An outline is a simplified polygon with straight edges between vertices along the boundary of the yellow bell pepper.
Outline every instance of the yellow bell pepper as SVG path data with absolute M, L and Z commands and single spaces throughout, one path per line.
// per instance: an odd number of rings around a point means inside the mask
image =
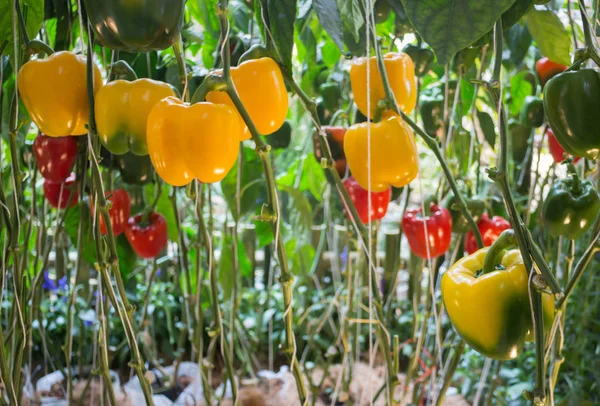
M 500 263 L 504 269 L 478 275 L 483 266 L 486 254 L 490 248 L 486 247 L 458 261 L 443 275 L 441 283 L 442 298 L 452 324 L 461 337 L 474 349 L 487 357 L 500 360 L 514 359 L 521 353 L 525 341 L 533 340 L 533 328 L 530 309 L 528 287 L 528 277 L 519 249 L 504 252 Z M 544 321 L 544 331 L 551 326 L 554 314 L 554 301 L 552 295 L 544 293 L 542 297 Z
M 412 181 L 418 175 L 418 157 L 416 145 L 412 131 L 398 115 L 392 115 L 377 123 L 371 123 L 370 135 L 371 139 L 370 154 L 370 161 L 368 156 L 369 136 L 368 123 L 361 123 L 353 125 L 347 130 L 344 140 L 344 150 L 347 162 L 353 175 L 361 187 L 372 192 L 382 192 L 388 190 L 390 186 L 403 187 Z M 370 169 L 371 181 L 369 190 L 369 167 Z
M 95 114 L 98 134 L 104 146 L 114 154 L 121 155 L 130 151 L 136 155 L 148 155 L 148 149 L 146 138 L 146 130 L 149 113 L 158 102 L 165 98 L 176 96 L 170 86 L 165 83 L 147 79 L 139 79 L 132 82 L 121 80 L 111 82 L 101 88 L 95 96 Z
M 205 183 L 217 182 L 223 179 L 236 162 L 242 130 L 242 123 L 236 111 L 228 106 L 204 102 L 190 105 L 174 97 L 169 97 L 157 103 L 149 114 L 147 128 L 147 139 L 149 155 L 157 172 L 164 181 L 174 186 L 183 186 L 195 178 Z
M 278 130 L 284 123 L 288 110 L 288 95 L 280 68 L 274 60 L 267 57 L 246 61 L 236 67 L 231 67 L 231 78 L 242 103 L 260 134 L 265 135 L 271 134 Z M 225 92 L 217 91 L 207 93 L 206 100 L 211 103 L 224 104 L 235 108 L 232 101 Z M 249 139 L 251 135 L 245 126 L 243 139 Z
M 350 78 L 352 91 L 354 96 L 354 100 L 360 112 L 369 117 L 374 117 L 378 102 L 386 97 L 382 78 L 378 68 L 376 56 L 368 59 L 369 69 L 369 89 L 367 86 L 367 58 L 362 57 L 353 61 L 350 71 Z M 404 113 L 409 114 L 415 108 L 417 95 L 414 64 L 410 56 L 404 53 L 388 53 L 384 55 L 384 64 L 390 86 L 399 107 Z M 368 115 L 367 100 L 370 95 L 370 113 Z
M 31 60 L 22 66 L 17 76 L 19 92 L 30 116 L 42 133 L 52 137 L 56 137 L 86 134 L 89 112 L 86 73 L 86 58 L 67 51 L 61 51 L 53 54 L 44 59 Z M 94 93 L 102 86 L 102 77 L 99 69 L 94 63 Z

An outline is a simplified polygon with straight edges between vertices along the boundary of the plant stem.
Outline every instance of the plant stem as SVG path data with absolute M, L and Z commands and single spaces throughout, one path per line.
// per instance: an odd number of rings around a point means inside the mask
M 436 402 L 436 406 L 443 406 L 446 394 L 446 393 L 452 381 L 452 378 L 459 364 L 465 348 L 465 341 L 460 338 L 460 342 L 454 349 L 454 353 L 449 366 L 445 374 L 443 383 L 441 388 Z
M 230 75 L 229 32 L 229 22 L 227 16 L 228 0 L 220 0 L 217 14 L 220 22 L 222 40 L 223 79 L 227 87 L 227 93 L 247 126 L 256 145 L 256 151 L 262 163 L 267 185 L 268 203 L 263 208 L 263 213 L 268 212 L 274 236 L 280 271 L 279 281 L 283 290 L 284 306 L 285 342 L 283 349 L 290 361 L 290 367 L 295 379 L 301 404 L 305 405 L 308 401 L 304 380 L 296 354 L 296 342 L 293 329 L 293 292 L 292 287 L 294 278 L 288 267 L 288 261 L 282 234 L 279 228 L 281 218 L 276 183 L 270 159 L 270 147 L 265 144 L 253 123 L 247 111 L 243 105 L 235 89 Z

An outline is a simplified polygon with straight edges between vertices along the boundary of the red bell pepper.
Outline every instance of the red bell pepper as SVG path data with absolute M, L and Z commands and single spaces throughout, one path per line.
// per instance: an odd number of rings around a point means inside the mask
M 391 188 L 383 192 L 370 192 L 360 186 L 353 176 L 352 176 L 344 181 L 344 185 L 351 199 L 355 206 L 361 220 L 365 224 L 370 221 L 382 219 L 387 212 L 388 206 L 391 199 Z M 371 210 L 369 216 L 369 193 L 371 197 Z
M 551 128 L 547 127 L 546 134 L 548 139 L 548 143 L 549 151 L 553 158 L 555 163 L 560 163 L 564 161 L 564 155 L 565 151 L 556 138 Z M 574 162 L 580 161 L 581 157 L 575 157 Z
M 483 242 L 485 247 L 491 246 L 503 231 L 511 228 L 510 223 L 505 219 L 499 216 L 495 216 L 490 219 L 487 214 L 484 213 L 477 225 L 482 236 Z M 466 234 L 465 249 L 469 255 L 478 250 L 477 242 L 471 230 Z
M 426 259 L 440 256 L 447 252 L 450 246 L 452 233 L 452 218 L 449 210 L 434 203 L 430 205 L 430 214 L 424 217 L 421 214 L 421 209 L 413 210 L 407 210 L 402 220 L 402 226 L 412 252 L 419 257 Z
M 167 224 L 165 218 L 160 214 L 154 212 L 146 216 L 141 213 L 129 218 L 128 226 L 125 230 L 125 234 L 131 246 L 138 256 L 148 259 L 157 257 L 167 246 L 168 240 L 168 233 Z

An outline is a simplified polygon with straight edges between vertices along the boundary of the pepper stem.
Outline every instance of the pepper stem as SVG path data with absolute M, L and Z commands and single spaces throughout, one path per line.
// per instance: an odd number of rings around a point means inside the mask
M 136 73 L 130 65 L 124 60 L 119 60 L 112 64 L 111 70 L 116 77 L 121 77 L 125 78 L 129 81 L 134 81 L 138 79 L 138 77 Z
M 211 74 L 204 79 L 202 83 L 197 89 L 194 93 L 191 100 L 191 104 L 195 104 L 201 102 L 205 100 L 207 94 L 212 91 L 226 91 L 227 85 L 223 77 L 215 74 Z
M 495 271 L 496 264 L 500 263 L 505 250 L 512 247 L 517 246 L 517 240 L 513 229 L 509 229 L 502 232 L 502 233 L 488 250 L 485 257 L 482 272 L 482 274 L 486 274 Z
M 572 180 L 572 193 L 575 195 L 579 195 L 581 192 L 581 180 L 578 174 L 573 162 L 571 158 L 569 158 L 565 160 L 565 164 L 567 165 L 567 171 L 570 176 L 571 176 Z
M 373 118 L 373 122 L 377 122 L 381 121 L 381 118 L 385 110 L 389 109 L 389 105 L 386 99 L 381 99 L 377 104 L 377 105 Z

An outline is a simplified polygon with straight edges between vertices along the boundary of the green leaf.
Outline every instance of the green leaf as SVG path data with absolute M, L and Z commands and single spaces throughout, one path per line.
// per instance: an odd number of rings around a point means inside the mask
M 264 247 L 270 244 L 274 241 L 274 236 L 272 230 L 271 224 L 270 223 L 258 220 L 255 220 L 254 223 L 257 237 L 257 241 L 258 247 Z
M 352 36 L 354 38 L 354 42 L 358 43 L 360 40 L 360 30 L 363 26 L 365 22 L 361 10 L 359 2 L 352 0 L 336 0 L 341 17 L 344 26 Z
M 533 38 L 539 47 L 541 54 L 547 57 L 551 60 L 566 65 L 571 65 L 570 51 L 571 47 L 571 40 L 564 26 L 557 15 L 553 12 L 545 10 L 532 10 L 527 16 L 526 21 L 527 27 Z
M 517 67 L 521 65 L 532 43 L 532 38 L 527 27 L 519 24 L 515 24 L 509 29 L 505 31 L 504 36 L 507 45 L 504 52 L 508 51 L 508 59 Z
M 304 158 L 302 164 L 302 172 L 299 184 L 299 190 L 303 192 L 305 191 L 309 191 L 317 201 L 321 201 L 323 189 L 326 180 L 323 170 L 313 154 L 307 154 Z M 292 188 L 295 183 L 300 163 L 295 161 L 288 169 L 286 173 L 278 178 L 278 184 L 287 186 Z
M 134 269 L 137 261 L 137 255 L 133 250 L 124 234 L 122 234 L 116 237 L 117 251 L 117 255 L 119 259 L 119 268 L 122 275 L 124 279 L 128 279 L 128 277 Z
M 288 194 L 290 198 L 289 205 L 289 209 L 286 214 L 288 214 L 288 221 L 295 236 L 306 232 L 310 231 L 312 224 L 312 212 L 310 204 L 302 191 L 289 186 L 280 184 L 279 187 Z
M 494 122 L 492 118 L 488 113 L 478 110 L 477 113 L 478 127 L 476 127 L 477 132 L 482 134 L 484 138 L 491 148 L 493 149 L 495 148 L 496 136 L 495 126 Z
M 533 91 L 533 87 L 531 83 L 527 78 L 532 74 L 528 71 L 523 71 L 515 75 L 510 78 L 510 93 L 509 110 L 511 115 L 515 116 L 519 114 L 522 107 L 524 101 L 527 96 L 531 95 Z
M 217 48 L 220 32 L 220 28 L 218 18 L 216 12 L 216 6 L 219 0 L 196 0 L 195 5 L 193 1 L 188 2 L 188 6 L 193 17 L 204 29 L 203 33 L 204 39 L 202 46 L 202 59 L 204 66 L 208 69 L 214 67 L 215 59 L 215 52 Z
M 479 40 L 482 36 L 491 30 L 496 21 L 500 18 L 502 14 L 512 6 L 515 0 L 500 0 L 492 2 L 477 0 L 402 0 L 406 13 L 415 29 L 434 50 L 440 65 L 447 64 L 457 52 Z
M 80 202 L 75 206 L 68 209 L 65 216 L 64 227 L 65 231 L 71 240 L 74 247 L 76 247 L 79 228 L 79 223 L 82 222 L 82 238 L 81 242 L 83 249 L 83 258 L 91 267 L 97 260 L 94 237 L 93 237 L 91 225 L 91 215 L 89 207 L 86 202 Z M 83 214 L 83 219 L 81 216 L 80 210 Z
M 219 261 L 218 272 L 218 279 L 222 289 L 223 299 L 226 300 L 231 297 L 232 289 L 236 281 L 235 274 L 236 271 L 234 265 L 234 246 L 232 236 L 227 235 L 222 241 L 220 249 L 221 256 Z M 237 249 L 238 247 L 238 264 L 239 276 L 248 277 L 251 275 L 252 269 L 252 265 L 246 254 L 244 246 L 241 240 L 238 240 Z
M 296 18 L 297 5 L 295 0 L 268 0 L 269 28 L 274 42 L 276 46 L 283 64 L 289 68 L 291 67 L 291 63 L 294 40 L 294 25 Z
M 26 27 L 28 35 L 30 39 L 35 37 L 40 29 L 41 28 L 44 16 L 44 0 L 20 0 L 21 10 L 23 10 L 23 16 L 26 22 Z M 0 44 L 2 44 L 6 39 L 9 43 L 5 51 L 7 54 L 11 54 L 13 51 L 13 10 L 12 4 L 15 3 L 11 0 L 5 0 L 0 3 Z M 17 26 L 19 25 L 17 20 Z
M 533 0 L 516 0 L 515 2 L 502 16 L 503 29 L 506 30 L 514 25 L 521 20 L 521 18 L 527 14 L 533 7 Z
M 325 31 L 329 34 L 329 36 L 341 51 L 343 51 L 344 47 L 341 16 L 337 5 L 336 0 L 313 0 L 313 7 L 321 25 Z
M 327 38 L 327 39 L 321 50 L 323 61 L 327 67 L 331 68 L 339 61 L 342 55 L 340 50 L 337 46 L 331 39 Z

